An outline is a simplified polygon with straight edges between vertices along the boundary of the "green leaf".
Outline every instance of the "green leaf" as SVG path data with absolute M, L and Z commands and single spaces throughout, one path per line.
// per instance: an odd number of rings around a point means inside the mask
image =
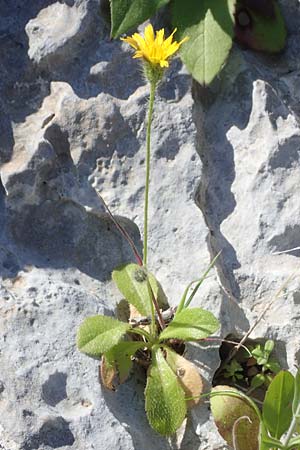
M 298 448 L 300 447 L 300 436 L 294 436 L 296 437 L 292 437 L 289 442 L 288 445 L 287 449 L 289 450 L 291 449 L 295 450 L 293 449 Z
M 173 435 L 181 425 L 186 415 L 186 405 L 184 392 L 178 381 L 176 376 L 166 361 L 161 350 L 153 351 L 152 362 L 147 379 L 147 383 L 145 391 L 145 406 L 148 419 L 152 428 L 162 435 Z
M 300 370 L 299 368 L 295 377 L 295 385 L 294 396 L 292 406 L 293 415 L 295 415 L 299 414 L 300 402 Z
M 122 341 L 112 348 L 112 349 L 105 353 L 106 360 L 109 365 L 117 370 L 119 377 L 120 383 L 123 383 L 127 378 L 130 372 L 132 365 L 132 358 L 137 351 L 138 350 L 144 348 L 145 346 L 144 342 Z
M 269 436 L 265 427 L 264 424 L 261 424 L 260 439 L 260 443 L 259 450 L 277 449 L 281 449 L 285 447 L 283 445 L 279 440 Z
M 180 385 L 183 389 L 187 400 L 187 404 L 188 408 L 192 407 L 196 405 L 200 402 L 202 391 L 203 393 L 203 380 L 201 376 L 197 367 L 191 362 L 186 359 L 182 356 L 171 350 L 169 347 L 165 346 L 164 350 L 166 356 L 166 360 L 168 364 L 175 374 Z
M 263 357 L 264 354 L 261 344 L 257 344 L 255 348 L 251 351 L 253 357 L 255 357 L 258 361 L 258 359 Z
M 267 364 L 265 365 L 265 369 L 267 369 L 274 373 L 278 373 L 281 369 L 281 367 L 279 363 L 277 361 L 273 360 L 269 360 Z
M 226 386 L 217 386 L 212 389 L 211 393 L 214 394 L 218 393 L 219 395 L 212 396 L 210 401 L 211 405 L 211 409 L 215 423 L 221 436 L 225 439 L 229 446 L 242 450 L 258 450 L 258 445 L 260 421 L 255 411 L 246 400 L 245 398 L 239 397 L 239 390 Z M 251 423 L 246 419 L 240 420 L 245 417 L 250 419 Z M 234 431 L 234 426 L 238 420 L 239 422 L 236 426 Z M 235 394 L 235 396 L 231 396 L 230 393 Z
M 194 341 L 203 339 L 217 331 L 220 326 L 220 324 L 212 313 L 201 308 L 189 308 L 181 311 L 162 332 L 159 337 L 160 341 L 163 340 L 172 338 L 181 339 L 187 341 Z
M 236 31 L 236 36 L 239 42 L 246 45 L 255 50 L 263 51 L 273 53 L 281 51 L 285 45 L 287 34 L 285 24 L 278 5 L 276 1 L 268 1 L 273 11 L 270 15 L 263 13 L 263 11 L 260 13 L 252 8 L 245 7 L 245 0 L 239 0 L 237 3 L 236 24 L 235 33 Z M 249 18 L 249 26 L 241 26 L 239 23 L 239 9 L 243 15 L 247 14 Z
M 294 377 L 289 372 L 281 371 L 275 377 L 267 390 L 263 406 L 263 419 L 266 426 L 271 435 L 277 439 L 278 439 L 288 430 L 292 417 L 292 405 L 294 393 Z
M 171 0 L 110 0 L 111 8 L 111 21 L 112 23 L 111 34 L 114 38 L 128 31 L 129 29 L 134 28 L 148 19 L 160 8 L 168 3 Z
M 154 294 L 160 304 L 161 290 L 160 285 L 152 274 L 146 272 L 144 268 L 136 264 L 130 263 L 121 266 L 115 269 L 112 274 L 112 277 L 118 288 L 127 301 L 137 309 L 141 315 L 147 316 L 151 314 L 151 296 L 149 290 L 147 279 L 147 276 Z
M 181 57 L 187 68 L 195 79 L 204 86 L 211 83 L 224 65 L 228 56 L 232 46 L 233 30 L 233 16 L 236 0 L 175 0 L 173 8 L 173 25 L 178 28 L 180 38 L 188 35 L 189 39 L 182 48 L 180 53 Z
M 266 380 L 265 375 L 261 373 L 258 373 L 252 378 L 251 383 L 251 388 L 256 389 L 264 384 Z
M 265 343 L 264 349 L 267 353 L 269 355 L 271 354 L 274 348 L 274 341 L 272 340 L 267 340 Z
M 217 260 L 221 253 L 220 251 L 213 259 L 204 273 L 199 280 L 195 280 L 190 283 L 189 284 L 186 288 L 181 299 L 177 308 L 177 310 L 175 316 L 183 309 L 189 306 L 199 288 L 215 264 L 216 260 Z M 189 291 L 193 284 L 194 284 L 197 283 L 189 297 L 187 301 L 186 300 L 187 295 Z
M 77 337 L 77 346 L 80 351 L 92 357 L 98 357 L 102 354 L 108 351 L 118 343 L 122 337 L 129 329 L 130 325 L 119 321 L 113 318 L 105 316 L 98 315 L 86 318 L 78 330 Z

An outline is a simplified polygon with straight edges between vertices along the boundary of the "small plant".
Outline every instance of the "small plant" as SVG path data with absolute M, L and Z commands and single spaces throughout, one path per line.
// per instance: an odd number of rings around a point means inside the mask
M 253 341 L 247 341 L 236 351 L 237 347 L 240 345 L 238 341 L 232 341 L 225 339 L 220 350 L 220 354 L 223 361 L 214 378 L 214 385 L 223 384 L 226 379 L 230 380 L 232 385 L 245 390 L 249 394 L 253 391 L 263 386 L 268 387 L 274 377 L 281 369 L 280 365 L 271 355 L 274 349 L 274 341 L 268 339 L 264 344 L 258 343 L 253 343 Z M 259 394 L 259 396 L 263 395 L 263 390 Z
M 111 35 L 115 38 L 144 22 L 163 7 L 167 7 L 168 15 L 171 19 L 173 28 L 177 30 L 180 39 L 189 36 L 189 40 L 181 51 L 181 57 L 187 68 L 195 79 L 204 86 L 213 81 L 225 64 L 230 52 L 234 38 L 244 45 L 256 50 L 274 53 L 281 51 L 285 45 L 286 35 L 286 29 L 277 2 L 273 0 L 262 1 L 252 0 L 151 0 L 144 1 L 136 0 L 110 0 L 111 12 Z
M 234 359 L 224 366 L 224 376 L 225 378 L 229 378 L 234 382 L 241 380 L 244 378 L 243 372 L 244 370 L 242 366 L 235 360 L 237 359 Z
M 219 386 L 213 389 L 211 393 L 211 407 L 214 419 L 219 432 L 229 445 L 236 450 L 265 450 L 269 449 L 278 450 L 296 450 L 300 448 L 300 437 L 299 433 L 300 413 L 300 372 L 299 369 L 295 377 L 289 371 L 280 371 L 272 381 L 268 388 L 262 407 L 261 411 L 253 400 L 249 397 L 236 389 L 225 386 Z
M 199 395 L 202 391 L 202 379 L 195 365 L 187 360 L 180 354 L 185 342 L 201 340 L 214 333 L 221 326 L 213 314 L 203 309 L 190 306 L 197 291 L 217 258 L 213 259 L 205 274 L 198 280 L 189 284 L 176 308 L 169 308 L 165 296 L 159 283 L 148 268 L 148 215 L 151 153 L 150 152 L 151 126 L 155 94 L 158 83 L 162 80 L 169 59 L 188 38 L 184 38 L 181 42 L 173 41 L 174 32 L 165 40 L 163 28 L 155 33 L 152 26 L 148 25 L 145 30 L 144 37 L 137 33 L 123 40 L 135 49 L 134 58 L 141 58 L 145 76 L 150 84 L 150 93 L 146 145 L 146 170 L 144 216 L 144 236 L 143 259 L 139 254 L 133 242 L 127 232 L 116 220 L 107 208 L 111 219 L 130 245 L 137 262 L 124 264 L 113 271 L 112 277 L 122 296 L 128 302 L 130 310 L 128 320 L 122 321 L 115 318 L 99 315 L 87 318 L 79 328 L 77 336 L 77 346 L 80 351 L 94 358 L 101 358 L 101 377 L 104 385 L 110 389 L 115 389 L 118 384 L 124 382 L 129 375 L 134 360 L 146 369 L 145 407 L 150 425 L 161 435 L 171 435 L 180 427 L 186 415 L 187 407 L 195 405 L 199 400 Z
M 264 345 L 259 344 L 254 347 L 254 349 L 250 350 L 253 359 L 247 363 L 251 362 L 251 366 L 257 364 L 260 368 L 260 372 L 253 377 L 251 381 L 251 388 L 256 389 L 264 384 L 267 386 L 270 384 L 273 378 L 273 374 L 275 374 L 279 372 L 281 368 L 278 362 L 270 357 L 273 351 L 274 347 L 274 341 L 271 340 L 267 340 Z

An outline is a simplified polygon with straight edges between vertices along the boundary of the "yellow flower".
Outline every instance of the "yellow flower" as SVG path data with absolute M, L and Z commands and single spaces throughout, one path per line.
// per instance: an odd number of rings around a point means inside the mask
M 176 28 L 168 38 L 164 39 L 164 29 L 157 31 L 155 36 L 153 28 L 151 24 L 146 26 L 144 33 L 144 37 L 138 33 L 134 33 L 131 37 L 122 38 L 120 39 L 131 45 L 135 50 L 134 58 L 143 58 L 154 66 L 158 66 L 164 68 L 169 66 L 168 60 L 179 48 L 184 42 L 188 40 L 187 36 L 179 42 L 173 41 L 173 35 L 177 30 Z

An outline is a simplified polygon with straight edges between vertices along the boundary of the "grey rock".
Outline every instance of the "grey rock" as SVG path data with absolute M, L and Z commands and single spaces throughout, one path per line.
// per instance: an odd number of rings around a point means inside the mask
M 108 29 L 100 15 L 100 3 L 92 0 L 57 2 L 40 0 L 15 13 L 14 5 L 7 5 L 0 22 L 0 38 L 7 43 L 1 56 L 0 153 L 0 365 L 0 449 L 11 450 L 70 448 L 81 450 L 216 449 L 225 448 L 222 439 L 218 436 L 206 403 L 194 409 L 176 439 L 166 440 L 155 434 L 148 425 L 144 410 L 142 374 L 136 373 L 113 394 L 99 386 L 98 363 L 77 352 L 75 344 L 76 329 L 85 317 L 98 313 L 112 315 L 120 295 L 110 280 L 112 269 L 121 263 L 134 260 L 131 250 L 110 220 L 95 192 L 96 187 L 141 250 L 145 162 L 145 119 L 149 90 L 126 44 L 109 39 Z M 282 55 L 271 57 L 234 48 L 228 65 L 213 85 L 205 89 L 193 83 L 178 59 L 174 60 L 158 92 L 153 123 L 151 183 L 149 266 L 162 284 L 171 305 L 177 304 L 187 284 L 204 272 L 212 256 L 222 250 L 212 275 L 203 285 L 193 304 L 210 309 L 221 321 L 220 338 L 232 334 L 242 337 L 290 275 L 299 268 L 300 197 L 298 191 L 299 182 L 300 133 L 298 97 L 299 71 L 299 3 L 283 1 L 282 8 L 290 28 L 288 47 Z M 300 363 L 299 322 L 300 312 L 299 283 L 296 277 L 288 283 L 253 333 L 253 338 L 275 338 L 277 356 L 283 367 L 292 369 Z M 204 376 L 207 391 L 219 362 L 219 341 L 188 347 L 188 353 Z
M 29 21 L 25 28 L 27 34 L 29 39 L 29 49 L 28 54 L 30 58 L 39 64 L 60 64 L 71 63 L 78 52 L 78 47 L 85 45 L 87 34 L 93 34 L 96 30 L 96 17 L 100 18 L 99 10 L 100 10 L 99 2 L 93 0 L 87 1 L 81 0 L 77 0 L 70 5 L 64 2 L 56 2 L 41 10 L 37 16 Z

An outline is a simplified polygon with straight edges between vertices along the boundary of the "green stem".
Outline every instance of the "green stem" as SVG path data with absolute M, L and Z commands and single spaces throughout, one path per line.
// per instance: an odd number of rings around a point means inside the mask
M 146 330 L 139 328 L 130 328 L 128 331 L 129 333 L 138 334 L 146 338 L 149 343 L 153 342 L 152 341 L 152 337 Z
M 295 427 L 297 423 L 297 420 L 300 414 L 300 402 L 294 415 L 288 431 L 287 433 L 283 444 L 285 448 L 289 449 L 289 442 L 294 432 Z
M 149 103 L 148 118 L 146 140 L 146 173 L 145 190 L 144 213 L 144 239 L 143 244 L 144 248 L 143 257 L 143 264 L 147 267 L 148 245 L 148 218 L 149 196 L 150 172 L 151 143 L 151 127 L 152 121 L 155 92 L 157 84 L 156 80 L 150 83 L 150 94 Z

